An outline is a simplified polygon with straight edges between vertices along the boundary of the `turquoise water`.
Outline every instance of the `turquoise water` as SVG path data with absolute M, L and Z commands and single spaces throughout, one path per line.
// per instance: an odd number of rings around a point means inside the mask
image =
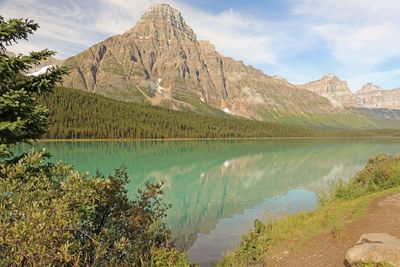
M 350 140 L 338 139 L 336 140 L 261 140 L 195 141 L 93 142 L 45 142 L 33 144 L 36 149 L 46 148 L 53 156 L 52 161 L 60 160 L 74 165 L 78 170 L 93 173 L 97 170 L 107 174 L 123 164 L 127 167 L 131 180 L 128 187 L 130 197 L 134 196 L 138 188 L 142 187 L 146 180 L 164 181 L 165 201 L 173 205 L 169 212 L 167 222 L 179 247 L 188 249 L 191 260 L 202 265 L 209 265 L 217 260 L 225 253 L 238 245 L 241 235 L 248 231 L 256 218 L 266 221 L 273 220 L 285 214 L 316 208 L 316 192 L 326 190 L 338 179 L 345 179 L 353 175 L 364 166 L 370 156 L 379 153 L 396 154 L 400 152 L 400 140 Z M 18 151 L 27 150 L 28 146 L 19 146 Z

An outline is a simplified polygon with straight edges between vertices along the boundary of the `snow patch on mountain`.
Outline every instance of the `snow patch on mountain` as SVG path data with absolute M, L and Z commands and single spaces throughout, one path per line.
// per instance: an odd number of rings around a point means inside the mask
M 232 114 L 232 113 L 229 109 L 225 107 L 223 110 L 224 112 L 228 114 Z
M 50 68 L 54 66 L 52 65 L 47 65 L 49 66 L 45 66 L 38 70 L 38 71 L 31 73 L 27 74 L 27 76 L 37 76 L 45 74 L 48 70 Z

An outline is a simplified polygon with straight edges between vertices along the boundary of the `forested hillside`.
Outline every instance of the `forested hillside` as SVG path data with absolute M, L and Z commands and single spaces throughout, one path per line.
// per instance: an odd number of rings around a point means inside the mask
M 313 131 L 301 128 L 237 118 L 228 115 L 214 116 L 201 115 L 196 113 L 175 111 L 155 106 L 140 104 L 121 102 L 97 95 L 77 90 L 62 88 L 57 88 L 54 92 L 38 97 L 38 101 L 50 109 L 50 124 L 48 133 L 43 138 L 58 138 L 62 139 L 77 138 L 133 138 L 137 139 L 156 138 L 229 138 L 252 137 L 292 137 L 317 135 Z

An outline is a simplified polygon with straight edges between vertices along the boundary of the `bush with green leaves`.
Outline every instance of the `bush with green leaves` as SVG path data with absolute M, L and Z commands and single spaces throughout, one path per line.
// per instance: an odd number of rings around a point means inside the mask
M 26 75 L 30 69 L 44 59 L 55 53 L 48 50 L 22 55 L 13 56 L 6 52 L 6 47 L 19 40 L 25 39 L 37 29 L 38 25 L 31 20 L 15 19 L 5 20 L 0 15 L 0 266 L 165 266 L 189 266 L 187 255 L 178 251 L 171 245 L 170 234 L 163 219 L 169 206 L 162 203 L 161 183 L 154 184 L 146 183 L 144 191 L 139 190 L 138 195 L 135 199 L 128 199 L 125 188 L 128 178 L 126 169 L 117 169 L 113 175 L 105 177 L 99 173 L 93 177 L 78 172 L 68 165 L 60 163 L 56 164 L 48 162 L 46 152 L 32 152 L 13 157 L 9 146 L 38 138 L 46 131 L 48 123 L 48 110 L 36 102 L 35 96 L 52 91 L 65 73 L 67 69 L 55 67 L 51 68 L 43 74 L 35 76 Z
M 93 177 L 79 173 L 70 166 L 63 164 L 44 163 L 44 152 L 31 152 L 12 164 L 4 163 L 0 165 L 0 219 L 0 266 L 7 266 L 11 264 L 45 266 L 50 264 L 59 265 L 81 265 L 96 266 L 105 264 L 115 266 L 136 265 L 134 266 L 150 265 L 154 262 L 160 262 L 160 253 L 180 255 L 169 242 L 169 232 L 162 220 L 165 216 L 168 206 L 161 202 L 161 183 L 154 184 L 146 183 L 146 190 L 139 191 L 137 199 L 129 200 L 124 187 L 129 178 L 123 168 L 106 178 L 99 174 Z M 167 257 L 163 260 L 176 259 L 180 262 L 162 262 L 166 265 L 170 264 L 187 263 L 187 259 L 184 254 L 177 257 Z
M 393 156 L 381 154 L 370 158 L 365 168 L 357 173 L 354 178 L 353 178 L 348 181 L 341 181 L 336 184 L 332 192 L 332 199 L 352 199 L 372 193 L 400 186 L 400 156 Z

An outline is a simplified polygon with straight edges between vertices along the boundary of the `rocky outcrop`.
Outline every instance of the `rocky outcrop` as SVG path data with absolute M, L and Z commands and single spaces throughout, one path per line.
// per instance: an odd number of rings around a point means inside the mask
M 353 94 L 346 81 L 343 81 L 334 75 L 329 74 L 322 77 L 320 80 L 314 81 L 301 85 L 301 87 L 307 89 L 327 98 L 332 105 L 339 107 L 351 107 L 371 109 L 400 109 L 400 89 L 386 90 L 374 84 L 370 83 L 365 84 L 360 90 Z
M 388 234 L 384 233 L 371 233 L 367 234 L 363 234 L 358 241 L 354 247 L 349 250 L 346 254 L 346 261 L 351 265 L 362 263 L 385 263 L 390 264 L 394 266 L 400 266 L 400 239 Z
M 337 76 L 330 74 L 323 76 L 320 80 L 312 81 L 300 86 L 318 94 L 321 96 L 326 97 L 334 106 L 341 107 L 361 107 L 361 106 L 357 98 L 351 91 L 346 81 L 340 80 Z
M 364 107 L 373 109 L 378 108 L 396 109 L 400 109 L 400 89 L 387 90 L 383 89 L 378 86 L 371 83 L 367 83 L 358 91 L 356 93 L 357 98 L 360 99 L 361 103 Z
M 268 76 L 256 69 L 243 63 L 221 55 L 216 51 L 214 46 L 208 41 L 199 41 L 191 28 L 187 25 L 178 11 L 166 4 L 160 4 L 152 7 L 145 13 L 136 25 L 123 34 L 111 37 L 104 41 L 91 47 L 77 55 L 66 60 L 65 64 L 71 68 L 71 74 L 64 79 L 64 86 L 93 92 L 126 101 L 149 102 L 155 105 L 161 105 L 176 109 L 189 109 L 196 110 L 199 105 L 208 105 L 233 114 L 263 120 L 267 114 L 283 113 L 288 114 L 320 113 L 331 112 L 334 108 L 327 99 L 307 90 L 291 84 L 284 80 Z
M 377 85 L 376 85 L 372 83 L 366 83 L 366 84 L 362 86 L 362 88 L 358 91 L 356 93 L 357 95 L 362 94 L 366 94 L 371 93 L 377 91 L 383 90 L 382 88 Z

